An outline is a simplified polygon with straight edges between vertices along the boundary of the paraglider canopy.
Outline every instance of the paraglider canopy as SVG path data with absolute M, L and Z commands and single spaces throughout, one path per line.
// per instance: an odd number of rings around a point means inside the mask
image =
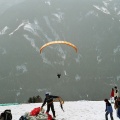
M 77 51 L 77 47 L 73 44 L 69 42 L 65 41 L 53 41 L 49 42 L 43 45 L 40 49 L 40 54 L 44 48 L 50 45 L 55 44 L 65 44 L 69 46 L 70 46 L 75 49 L 76 53 Z

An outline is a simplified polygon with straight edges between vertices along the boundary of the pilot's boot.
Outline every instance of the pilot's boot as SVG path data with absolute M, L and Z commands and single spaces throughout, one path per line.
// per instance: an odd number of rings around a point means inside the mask
M 53 115 L 54 119 L 56 116 L 55 115 L 55 111 L 53 111 Z

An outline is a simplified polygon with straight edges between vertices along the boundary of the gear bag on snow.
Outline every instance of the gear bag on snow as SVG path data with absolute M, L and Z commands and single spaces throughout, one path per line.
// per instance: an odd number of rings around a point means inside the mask
M 31 112 L 27 112 L 18 119 L 21 120 L 52 120 L 52 115 L 51 115 L 48 113 L 43 112 L 46 110 L 39 108 L 41 107 L 36 107 L 38 108 L 34 108 Z
M 12 120 L 12 116 L 11 111 L 12 110 L 9 109 L 5 110 L 5 111 L 1 113 L 0 120 Z
M 30 113 L 31 116 L 35 116 L 39 114 L 40 110 L 41 110 L 40 107 L 36 107 L 38 108 L 34 108 Z
M 27 120 L 25 116 L 22 116 L 18 119 L 21 120 Z

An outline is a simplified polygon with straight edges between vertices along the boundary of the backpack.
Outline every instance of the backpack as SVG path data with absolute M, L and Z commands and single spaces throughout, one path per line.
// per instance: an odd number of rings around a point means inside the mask
M 36 107 L 38 108 L 34 108 L 30 113 L 30 116 L 34 116 L 38 115 L 40 111 L 40 107 Z
M 12 117 L 11 110 L 8 109 L 6 110 L 2 113 L 1 114 L 2 119 L 5 120 L 12 120 Z

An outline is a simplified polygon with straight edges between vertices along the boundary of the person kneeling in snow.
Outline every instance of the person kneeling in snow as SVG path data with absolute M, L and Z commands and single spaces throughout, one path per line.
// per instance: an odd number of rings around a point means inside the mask
M 54 99 L 58 98 L 59 100 L 59 96 L 55 96 L 51 95 L 47 92 L 45 95 L 46 96 L 42 105 L 41 108 L 41 110 L 46 103 L 47 101 L 47 109 L 46 113 L 49 113 L 50 109 L 51 108 L 54 119 L 56 116 L 55 116 L 54 103 L 53 105 Z
M 106 120 L 108 120 L 108 114 L 110 114 L 111 120 L 115 120 L 113 118 L 113 110 L 111 104 L 108 100 L 108 99 L 103 100 L 105 101 L 106 105 L 105 113 L 106 111 L 105 116 Z

